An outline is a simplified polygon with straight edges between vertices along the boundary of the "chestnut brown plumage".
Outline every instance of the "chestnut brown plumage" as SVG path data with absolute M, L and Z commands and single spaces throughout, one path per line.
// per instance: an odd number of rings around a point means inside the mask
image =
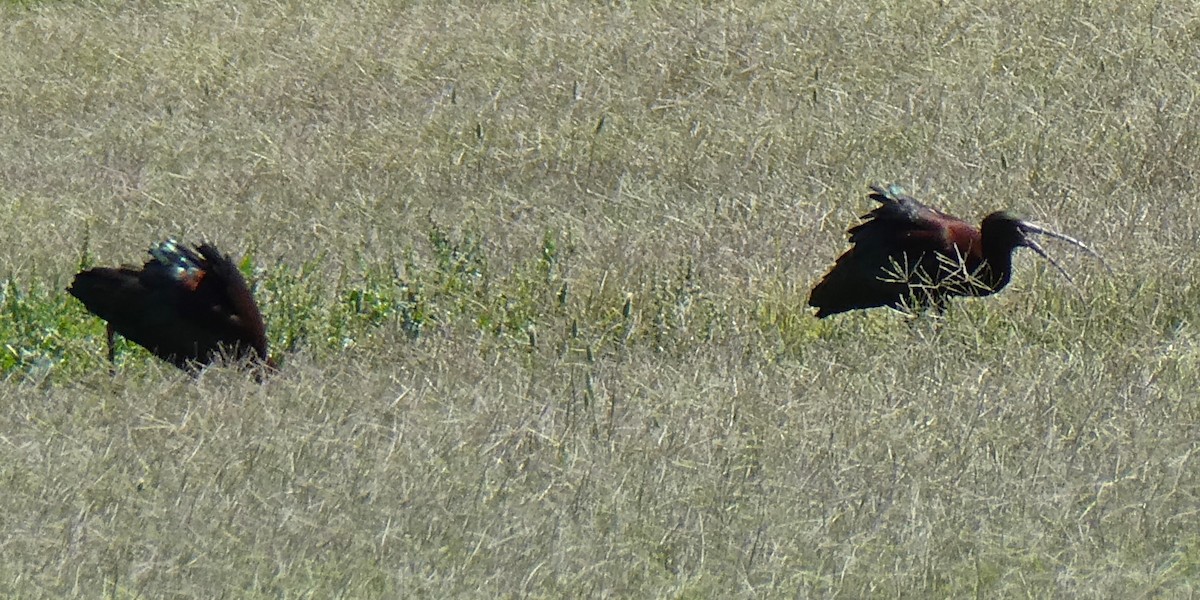
M 862 217 L 863 222 L 848 230 L 851 248 L 838 257 L 833 267 L 812 290 L 808 303 L 817 309 L 816 316 L 821 318 L 844 311 L 883 306 L 897 308 L 927 305 L 942 311 L 951 296 L 987 296 L 1005 287 L 1011 279 L 1013 251 L 1019 247 L 1028 247 L 1046 259 L 1070 280 L 1070 276 L 1028 235 L 1039 234 L 1066 241 L 1103 260 L 1100 256 L 1078 240 L 1020 219 L 1005 211 L 995 212 L 986 216 L 978 228 L 957 218 L 922 204 L 907 194 L 898 185 L 885 187 L 873 186 L 869 197 L 881 205 Z
M 68 291 L 92 312 L 107 322 L 109 357 L 113 359 L 113 332 L 118 333 L 164 360 L 186 371 L 193 372 L 223 357 L 243 360 L 271 368 L 263 319 L 243 276 L 230 258 L 211 244 L 202 244 L 192 249 L 171 240 L 150 247 L 151 258 L 140 268 L 130 266 L 94 268 L 77 273 Z

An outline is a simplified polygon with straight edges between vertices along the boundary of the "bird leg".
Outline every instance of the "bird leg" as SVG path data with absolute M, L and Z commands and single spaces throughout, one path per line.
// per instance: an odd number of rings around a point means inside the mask
M 114 337 L 115 331 L 114 326 L 110 323 L 106 323 L 107 356 L 110 363 L 110 374 L 115 375 L 115 342 Z

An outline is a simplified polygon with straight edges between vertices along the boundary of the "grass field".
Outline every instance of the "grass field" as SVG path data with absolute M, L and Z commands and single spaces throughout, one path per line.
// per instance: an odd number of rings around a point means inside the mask
M 1195 597 L 1200 586 L 1200 221 L 1194 199 L 1200 165 L 1200 9 L 1193 2 L 931 2 L 597 3 L 248 2 L 185 0 L 178 2 L 14 2 L 0 6 L 0 401 L 0 596 L 16 598 L 264 598 Z M 898 182 L 919 198 L 972 221 L 1004 207 L 1093 244 L 1116 271 L 1051 241 L 1076 287 L 1027 250 L 1018 253 L 1013 285 L 993 298 L 958 301 L 942 319 L 875 309 L 817 321 L 804 305 L 808 291 L 841 250 L 874 182 Z M 244 260 L 284 368 L 263 385 L 233 368 L 214 368 L 193 379 L 126 343 L 110 375 L 101 324 L 62 290 L 81 266 L 141 262 L 150 243 L 169 236 L 214 243 Z

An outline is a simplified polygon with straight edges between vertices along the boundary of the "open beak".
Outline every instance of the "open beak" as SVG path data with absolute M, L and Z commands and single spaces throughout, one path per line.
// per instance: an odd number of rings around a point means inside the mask
M 1101 255 L 1080 241 L 1071 237 L 1028 222 L 1021 221 L 1021 228 L 1023 233 L 1035 233 L 1064 241 L 1076 246 L 1100 261 L 1110 274 L 1114 274 L 1111 268 Z M 1073 283 L 1072 277 L 1053 259 L 1049 256 L 1041 246 L 1027 236 L 1023 236 L 1023 245 L 1031 249 L 1048 261 L 1068 279 Z
M 1031 249 L 1045 259 L 1057 269 L 1070 283 L 1074 284 L 1073 278 L 1038 244 L 1033 240 L 1025 236 L 1022 245 Z

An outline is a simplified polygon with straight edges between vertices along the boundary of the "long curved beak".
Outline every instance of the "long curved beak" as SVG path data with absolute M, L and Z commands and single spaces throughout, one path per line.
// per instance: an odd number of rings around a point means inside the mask
M 1051 264 L 1072 284 L 1074 284 L 1074 280 L 1064 268 L 1057 262 L 1038 244 L 1033 240 L 1027 237 L 1023 241 L 1023 245 L 1034 251 Z
M 1080 241 L 1071 237 L 1032 223 L 1021 221 L 1021 227 L 1024 232 L 1039 234 L 1064 241 L 1076 246 L 1100 261 L 1110 275 L 1114 274 L 1111 268 L 1101 255 Z M 1056 268 L 1066 276 L 1066 272 L 1034 241 L 1026 237 L 1025 245 L 1053 264 Z M 1068 280 L 1072 279 L 1067 275 Z

